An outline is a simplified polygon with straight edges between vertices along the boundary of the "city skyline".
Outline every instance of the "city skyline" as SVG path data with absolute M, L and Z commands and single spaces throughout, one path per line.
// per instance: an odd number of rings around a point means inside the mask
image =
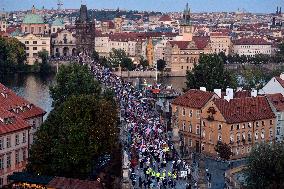
M 149 0 L 140 1 L 134 0 L 111 0 L 107 1 L 99 0 L 95 2 L 90 0 L 63 0 L 63 8 L 79 8 L 82 1 L 84 5 L 87 4 L 88 8 L 93 9 L 114 9 L 119 7 L 120 9 L 135 10 L 155 11 L 168 12 L 179 12 L 183 10 L 186 3 L 188 2 L 193 13 L 194 12 L 233 12 L 238 10 L 245 10 L 246 12 L 261 13 L 270 13 L 275 12 L 277 6 L 284 8 L 284 2 L 280 0 L 244 0 L 240 1 L 232 0 L 190 0 L 192 1 L 184 0 L 155 0 L 157 1 Z M 21 0 L 16 0 L 12 1 L 8 0 L 3 0 L 0 2 L 0 6 L 2 10 L 10 11 L 17 10 L 25 10 L 29 9 L 34 5 L 38 8 L 44 7 L 50 9 L 52 8 L 57 9 L 57 0 L 52 0 L 48 2 L 45 0 L 26 0 L 24 5 Z

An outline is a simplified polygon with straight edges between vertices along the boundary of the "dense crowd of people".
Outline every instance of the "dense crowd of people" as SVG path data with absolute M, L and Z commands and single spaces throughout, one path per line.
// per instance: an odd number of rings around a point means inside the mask
M 189 183 L 192 183 L 191 172 L 191 168 L 185 161 L 181 160 L 175 150 L 173 145 L 170 141 L 170 136 L 167 132 L 164 119 L 155 111 L 151 98 L 147 98 L 146 90 L 140 90 L 136 88 L 130 83 L 113 74 L 110 69 L 102 66 L 95 62 L 92 62 L 91 69 L 95 77 L 103 84 L 107 87 L 113 89 L 120 106 L 121 114 L 125 122 L 128 135 L 124 146 L 130 158 L 131 175 L 132 185 L 136 188 L 155 188 L 159 189 L 166 188 L 182 188 L 186 189 L 191 187 Z

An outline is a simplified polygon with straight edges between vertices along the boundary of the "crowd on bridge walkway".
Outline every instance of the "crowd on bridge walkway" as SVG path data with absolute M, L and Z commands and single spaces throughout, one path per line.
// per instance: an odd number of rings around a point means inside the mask
M 131 178 L 134 188 L 153 188 L 158 189 L 167 188 L 181 188 L 185 189 L 190 188 L 190 184 L 192 184 L 191 167 L 184 161 L 180 159 L 174 148 L 166 129 L 165 121 L 155 110 L 151 98 L 147 98 L 146 91 L 137 89 L 130 83 L 117 76 L 108 68 L 102 66 L 95 62 L 92 62 L 90 66 L 95 77 L 106 86 L 113 89 L 116 95 L 121 111 L 121 113 L 126 123 L 126 127 L 128 135 L 127 141 L 124 145 L 127 152 L 130 158 Z

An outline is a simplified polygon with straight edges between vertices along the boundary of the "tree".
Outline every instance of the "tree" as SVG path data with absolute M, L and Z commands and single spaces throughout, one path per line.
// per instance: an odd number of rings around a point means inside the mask
M 149 66 L 149 62 L 142 56 L 141 55 L 139 64 L 142 66 L 144 67 L 142 68 L 145 68 Z
M 100 58 L 98 53 L 95 49 L 92 53 L 92 59 L 97 62 L 101 59 Z
M 4 73 L 9 72 L 11 72 L 20 71 L 24 69 L 24 63 L 26 59 L 25 46 L 25 45 L 15 38 L 6 38 L 0 37 L 0 72 Z
M 116 68 L 120 66 L 119 65 L 123 68 L 127 69 L 128 70 L 133 70 L 134 68 L 134 66 L 132 60 L 129 58 L 127 56 L 124 50 L 120 49 L 112 49 L 112 52 L 110 52 L 110 56 L 108 60 L 112 68 Z
M 41 74 L 46 74 L 52 72 L 52 70 L 51 66 L 48 62 L 48 51 L 44 50 L 38 52 L 38 57 L 42 60 L 40 66 L 40 70 L 39 70 Z
M 215 151 L 218 153 L 220 158 L 225 160 L 229 160 L 231 155 L 232 155 L 231 148 L 228 144 L 221 142 L 223 141 L 218 141 L 215 147 Z
M 67 98 L 73 95 L 88 94 L 97 95 L 95 96 L 100 96 L 101 90 L 99 83 L 94 78 L 91 72 L 87 66 L 85 65 L 81 65 L 73 63 L 73 64 L 66 66 L 65 65 L 61 66 L 57 75 L 56 76 L 56 84 L 50 88 L 51 97 L 53 98 L 53 107 L 55 107 L 60 104 L 64 102 Z
M 241 75 L 243 79 L 243 83 L 242 85 L 244 89 L 248 89 L 249 90 L 253 88 L 259 90 L 257 89 L 261 89 L 266 82 L 266 74 L 261 69 L 257 67 L 252 67 L 254 68 L 246 68 L 242 71 Z
M 105 154 L 110 154 L 116 148 L 117 144 L 118 129 L 117 128 L 117 110 L 113 103 L 107 100 L 91 95 L 80 95 L 70 97 L 57 108 L 52 111 L 46 120 L 39 129 L 36 134 L 36 139 L 31 148 L 29 162 L 27 168 L 29 172 L 36 174 L 68 177 L 84 179 L 88 178 L 92 174 L 92 170 L 94 166 L 94 161 Z
M 160 59 L 157 61 L 157 70 L 162 71 L 163 71 L 166 66 L 166 62 L 164 60 Z
M 190 71 L 188 71 L 186 75 L 187 81 L 186 80 L 187 89 L 198 89 L 201 87 L 206 87 L 209 91 L 213 91 L 215 89 L 222 89 L 224 90 L 229 86 L 233 88 L 236 87 L 236 82 L 237 84 L 236 78 L 234 74 L 226 70 L 225 71 L 223 59 L 221 59 L 218 55 L 214 54 L 209 54 L 211 55 L 201 55 L 199 60 L 199 64 L 197 65 L 195 64 L 193 69 Z
M 257 147 L 253 148 L 251 153 L 248 158 L 247 168 L 245 172 L 246 176 L 247 188 L 257 189 L 258 188 L 273 189 L 277 189 L 284 188 L 284 143 L 277 143 L 273 145 L 262 143 Z

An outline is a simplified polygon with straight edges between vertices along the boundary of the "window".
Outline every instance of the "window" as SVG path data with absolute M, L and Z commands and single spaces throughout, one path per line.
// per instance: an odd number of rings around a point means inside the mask
M 6 167 L 9 168 L 11 167 L 11 153 L 7 154 Z
M 26 143 L 26 133 L 25 132 L 23 133 L 22 134 L 23 143 Z
M 202 121 L 203 127 L 205 127 L 206 126 L 205 121 Z
M 29 41 L 25 41 L 25 44 L 29 44 Z
M 189 139 L 189 146 L 192 147 L 192 139 Z
M 196 134 L 200 134 L 200 126 L 198 124 L 196 127 Z
M 0 150 L 4 149 L 4 138 L 0 138 Z
M 31 33 L 34 33 L 34 27 L 31 27 Z
M 273 125 L 273 120 L 270 120 L 270 125 Z
M 15 136 L 15 144 L 18 145 L 19 145 L 19 135 L 17 133 Z
M 37 57 L 37 53 L 33 53 L 33 57 Z
M 279 113 L 277 113 L 277 119 L 280 120 L 281 120 L 281 114 Z
M 189 127 L 189 132 L 192 133 L 192 124 L 190 122 Z
M 182 115 L 185 116 L 185 108 L 182 108 Z
M 220 123 L 218 126 L 218 130 L 221 130 L 222 129 L 222 125 Z
M 190 110 L 189 112 L 189 116 L 192 117 L 193 115 L 193 110 Z
M 244 131 L 242 134 L 242 141 L 244 141 L 246 137 L 246 133 Z
M 37 44 L 37 41 L 33 41 L 33 44 Z
M 271 127 L 269 130 L 269 135 L 271 139 L 273 136 L 273 129 Z
M 263 120 L 262 122 L 262 126 L 265 126 L 265 122 Z
M 6 139 L 6 147 L 9 148 L 11 147 L 11 139 L 12 138 L 8 137 Z
M 241 142 L 240 141 L 240 133 L 237 133 L 237 143 Z
M 41 27 L 37 28 L 39 29 L 39 33 L 41 33 L 42 28 Z
M 33 50 L 37 50 L 37 47 L 33 47 Z
M 42 41 L 42 44 L 46 44 L 46 41 Z
M 26 149 L 22 149 L 23 159 L 24 162 L 26 159 Z
M 15 161 L 17 165 L 19 162 L 19 151 L 18 149 L 15 153 Z
M 26 50 L 29 50 L 29 47 L 26 47 Z
M 196 113 L 197 118 L 200 119 L 200 110 L 197 110 Z
M 245 152 L 245 147 L 242 147 L 241 153 L 244 154 Z
M 239 124 L 238 125 L 237 123 L 236 128 L 238 131 L 240 127 L 239 128 Z
M 265 137 L 265 132 L 263 128 L 261 131 L 261 139 L 264 139 Z
M 252 124 L 251 126 L 251 123 L 248 123 L 248 128 L 251 128 Z
M 231 131 L 233 131 L 234 125 L 231 125 Z
M 256 122 L 256 127 L 259 127 L 259 122 Z
M 230 143 L 233 143 L 234 141 L 234 135 L 232 133 L 230 136 Z
M 222 137 L 221 133 L 218 133 L 218 141 L 222 141 Z
M 247 148 L 247 153 L 250 153 L 250 149 L 251 150 L 249 145 Z
M 206 135 L 205 130 L 204 128 L 202 131 L 202 136 L 204 139 Z
M 280 135 L 280 127 L 277 127 L 276 131 L 276 135 Z
M 239 153 L 239 148 L 237 146 L 236 151 L 236 155 L 240 154 Z
M 256 129 L 255 134 L 255 140 L 258 140 L 258 131 Z
M 184 120 L 182 123 L 182 130 L 185 131 L 185 125 L 186 125 Z
M 0 170 L 4 169 L 4 156 L 1 156 L 0 159 Z
M 25 32 L 27 32 L 27 27 L 25 27 Z
M 242 127 L 242 129 L 245 129 L 245 122 Z

